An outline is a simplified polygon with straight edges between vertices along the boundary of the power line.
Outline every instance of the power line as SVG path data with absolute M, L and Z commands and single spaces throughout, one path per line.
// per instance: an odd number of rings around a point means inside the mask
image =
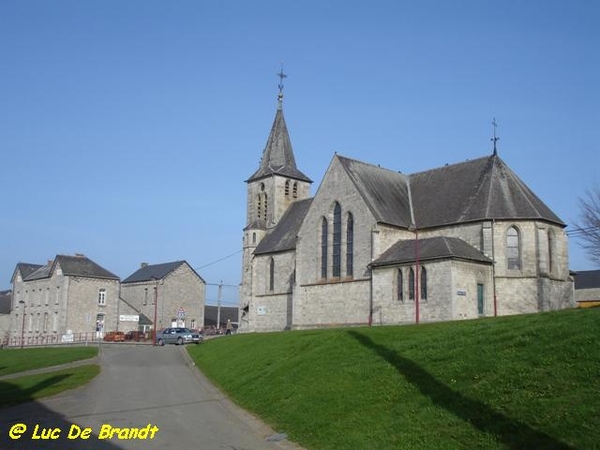
M 237 255 L 241 253 L 244 250 L 239 250 L 227 256 L 226 256 L 212 262 L 196 268 L 193 270 L 199 270 L 210 266 L 218 263 L 232 257 Z

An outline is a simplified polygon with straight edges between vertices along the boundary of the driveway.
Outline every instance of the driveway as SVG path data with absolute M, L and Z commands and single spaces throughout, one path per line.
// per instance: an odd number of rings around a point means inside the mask
M 209 383 L 190 361 L 184 348 L 176 346 L 155 347 L 144 345 L 117 345 L 102 345 L 99 362 L 102 367 L 102 373 L 86 386 L 51 398 L 0 410 L 0 449 L 95 450 L 198 449 L 205 450 L 243 450 L 300 449 L 262 423 L 234 405 Z M 18 424 L 24 424 L 27 429 L 19 440 L 9 439 L 9 430 Z

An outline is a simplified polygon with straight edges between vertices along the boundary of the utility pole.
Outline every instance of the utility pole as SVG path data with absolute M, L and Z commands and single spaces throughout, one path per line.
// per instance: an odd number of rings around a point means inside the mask
M 217 326 L 220 331 L 221 328 L 220 318 L 221 314 L 221 307 L 222 293 L 223 281 L 221 280 L 219 285 L 218 286 L 218 291 L 217 312 Z

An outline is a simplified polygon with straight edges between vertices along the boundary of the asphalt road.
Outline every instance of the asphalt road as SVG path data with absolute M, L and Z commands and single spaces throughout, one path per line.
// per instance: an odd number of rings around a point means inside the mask
M 285 440 L 271 443 L 278 434 L 235 406 L 210 384 L 191 363 L 183 347 L 174 346 L 156 347 L 141 345 L 103 345 L 99 359 L 103 371 L 88 385 L 50 398 L 0 410 L 0 449 L 53 450 L 140 450 L 150 449 L 250 450 L 291 449 L 300 448 Z M 21 439 L 10 439 L 10 432 L 16 435 L 20 428 Z

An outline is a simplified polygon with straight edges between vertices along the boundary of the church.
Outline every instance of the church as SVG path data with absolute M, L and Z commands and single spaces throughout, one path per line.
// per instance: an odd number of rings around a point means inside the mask
M 394 325 L 530 313 L 573 307 L 573 281 L 569 273 L 568 246 L 564 223 L 508 166 L 497 154 L 494 137 L 494 153 L 476 159 L 412 174 L 405 174 L 335 154 L 314 196 L 310 194 L 311 180 L 297 166 L 283 112 L 283 87 L 280 83 L 276 115 L 258 168 L 247 180 L 247 212 L 243 238 L 242 284 L 240 290 L 240 332 L 257 332 L 359 325 Z

